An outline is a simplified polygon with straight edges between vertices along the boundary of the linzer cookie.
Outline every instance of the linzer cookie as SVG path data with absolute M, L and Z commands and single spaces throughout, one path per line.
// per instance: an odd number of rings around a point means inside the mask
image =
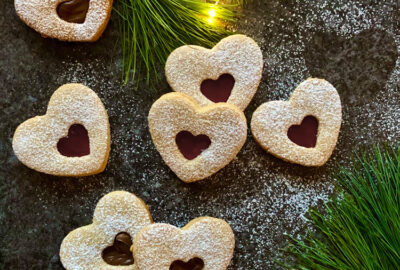
M 144 202 L 134 195 L 130 193 L 122 191 L 116 191 L 108 194 L 99 201 L 94 212 L 93 223 L 89 225 L 76 229 L 68 234 L 62 242 L 60 250 L 60 258 L 63 265 L 67 270 L 91 269 L 95 270 L 100 269 L 127 269 L 136 270 L 137 267 L 130 249 L 135 238 L 139 230 L 152 223 L 152 219 L 148 209 Z
M 290 162 L 300 164 L 306 166 L 321 166 L 327 162 L 331 155 L 335 147 L 338 137 L 341 125 L 342 115 L 341 103 L 340 98 L 336 90 L 331 84 L 324 80 L 312 78 L 300 84 L 295 90 L 288 101 L 275 101 L 264 103 L 254 112 L 251 123 L 251 129 L 255 139 L 265 150 L 277 157 Z
M 15 0 L 15 8 L 18 15 L 25 23 L 45 37 L 56 38 L 63 41 L 95 41 L 101 36 L 107 25 L 111 12 L 113 0 L 24 0 Z
M 32 118 L 19 125 L 15 132 L 13 139 L 13 150 L 20 161 L 30 168 L 44 173 L 61 176 L 84 176 L 98 173 L 103 171 L 107 163 L 110 147 L 110 130 L 108 116 L 103 104 L 95 92 L 81 84 L 65 84 L 55 91 L 51 98 L 45 115 Z
M 233 255 L 235 241 L 233 232 L 229 225 L 223 220 L 209 217 L 201 217 L 191 221 L 184 227 L 180 229 L 168 224 L 153 224 L 145 227 L 138 233 L 133 246 L 134 256 L 135 262 L 140 270 L 174 270 L 191 269 L 214 270 L 222 270 L 227 269 Z
M 165 71 L 168 82 L 174 91 L 186 93 L 195 99 L 202 105 L 207 105 L 219 102 L 226 102 L 235 105 L 243 110 L 247 107 L 254 95 L 258 87 L 262 75 L 263 61 L 262 53 L 259 47 L 254 40 L 243 35 L 233 35 L 221 40 L 213 49 L 206 49 L 202 47 L 190 45 L 180 47 L 172 52 L 168 58 L 166 64 Z
M 176 174 L 179 178 L 185 182 L 192 182 L 206 178 L 219 170 L 228 164 L 238 153 L 246 140 L 247 132 L 247 128 L 246 119 L 243 113 L 236 106 L 225 103 L 217 103 L 202 107 L 192 98 L 182 93 L 171 93 L 164 95 L 153 104 L 148 117 L 150 133 L 153 141 L 157 149 L 166 163 Z

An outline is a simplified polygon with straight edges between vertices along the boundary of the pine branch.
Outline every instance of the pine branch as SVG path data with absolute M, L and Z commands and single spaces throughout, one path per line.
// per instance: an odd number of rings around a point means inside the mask
M 157 80 L 157 68 L 159 64 L 163 65 L 171 51 L 180 46 L 186 44 L 193 44 L 202 46 L 211 47 L 222 38 L 230 34 L 221 23 L 221 21 L 233 21 L 235 14 L 235 7 L 246 0 L 233 0 L 235 4 L 223 4 L 214 2 L 210 3 L 199 0 L 117 0 L 115 10 L 120 18 L 120 28 L 123 57 L 123 63 L 124 79 L 125 83 L 130 79 L 136 79 L 140 77 L 142 70 L 147 82 L 150 82 L 150 78 Z M 214 15 L 211 19 L 210 14 Z M 213 9 L 213 13 L 209 12 Z
M 342 191 L 341 196 L 326 205 L 325 215 L 315 210 L 310 212 L 311 222 L 317 230 L 299 239 L 291 238 L 292 242 L 289 246 L 287 251 L 295 260 L 294 264 L 285 266 L 289 269 L 352 269 L 356 270 L 365 269 L 371 270 L 392 269 L 400 269 L 400 146 L 395 147 L 387 147 L 382 150 L 375 147 L 372 153 L 362 155 L 355 166 L 350 170 L 342 169 L 338 177 Z

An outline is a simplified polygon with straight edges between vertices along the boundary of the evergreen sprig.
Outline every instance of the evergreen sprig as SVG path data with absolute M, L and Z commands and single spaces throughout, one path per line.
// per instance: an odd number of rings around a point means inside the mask
M 171 51 L 180 46 L 186 44 L 192 44 L 210 47 L 212 46 L 223 37 L 230 34 L 221 23 L 221 21 L 233 21 L 235 17 L 235 6 L 242 4 L 247 0 L 234 0 L 228 4 L 223 4 L 215 2 L 206 2 L 202 0 L 118 0 L 114 9 L 119 15 L 120 19 L 120 28 L 123 58 L 123 71 L 125 83 L 131 78 L 135 78 L 143 72 L 148 83 L 152 74 L 157 81 L 157 68 L 159 64 L 163 65 Z M 211 21 L 209 14 L 210 10 L 215 10 L 215 15 Z
M 342 169 L 338 177 L 342 192 L 338 197 L 326 205 L 324 213 L 314 210 L 310 212 L 311 222 L 316 230 L 299 239 L 291 238 L 292 241 L 287 250 L 294 260 L 293 264 L 284 266 L 289 269 L 314 269 L 367 270 L 400 269 L 400 146 L 386 148 L 379 150 L 376 146 L 371 154 L 364 154 L 358 158 L 355 166 L 351 170 Z

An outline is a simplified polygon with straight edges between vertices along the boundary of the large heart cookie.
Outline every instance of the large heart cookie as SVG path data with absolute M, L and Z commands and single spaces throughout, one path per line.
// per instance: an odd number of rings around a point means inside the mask
M 191 221 L 184 227 L 180 229 L 168 224 L 154 224 L 144 227 L 138 234 L 133 245 L 134 257 L 139 269 L 144 270 L 168 270 L 191 269 L 216 270 L 222 270 L 227 269 L 232 257 L 234 248 L 234 235 L 229 225 L 224 220 L 208 217 L 201 217 Z
M 251 130 L 256 140 L 265 150 L 274 155 L 287 161 L 300 164 L 306 166 L 322 166 L 330 157 L 335 147 L 341 126 L 342 116 L 341 103 L 340 98 L 336 90 L 331 84 L 324 80 L 311 78 L 300 84 L 292 94 L 289 101 L 275 101 L 264 103 L 254 112 L 251 123 Z
M 153 104 L 149 113 L 148 119 L 150 132 L 154 143 L 157 149 L 166 163 L 176 174 L 181 179 L 186 182 L 191 182 L 203 179 L 213 174 L 228 164 L 238 153 L 246 140 L 247 134 L 247 128 L 246 119 L 242 111 L 233 105 L 225 103 L 218 103 L 202 107 L 192 98 L 182 93 L 170 93 L 164 95 Z
M 258 87 L 262 75 L 263 61 L 262 53 L 259 47 L 254 40 L 243 35 L 233 35 L 221 40 L 215 47 L 210 50 L 202 47 L 189 45 L 180 47 L 172 52 L 168 58 L 166 64 L 165 71 L 168 82 L 174 91 L 182 92 L 187 94 L 194 98 L 202 105 L 207 105 L 216 102 L 226 102 L 235 105 L 243 110 L 247 107 L 254 95 Z
M 19 125 L 15 132 L 13 140 L 13 149 L 19 160 L 27 166 L 35 170 L 49 174 L 63 176 L 84 176 L 98 173 L 103 171 L 106 165 L 110 149 L 110 128 L 107 113 L 99 97 L 89 88 L 81 84 L 67 84 L 62 86 L 52 95 L 45 115 L 32 118 Z
M 113 0 L 15 0 L 15 8 L 18 15 L 25 23 L 44 36 L 54 38 L 65 41 L 96 41 L 101 35 L 105 29 L 111 14 Z
M 108 194 L 99 201 L 94 212 L 93 223 L 89 225 L 76 229 L 68 234 L 62 242 L 60 249 L 60 258 L 63 265 L 67 270 L 81 270 L 88 269 L 95 270 L 116 269 L 136 270 L 137 268 L 130 250 L 132 243 L 140 229 L 152 223 L 152 219 L 148 209 L 144 202 L 134 195 L 130 193 L 122 191 L 116 191 Z

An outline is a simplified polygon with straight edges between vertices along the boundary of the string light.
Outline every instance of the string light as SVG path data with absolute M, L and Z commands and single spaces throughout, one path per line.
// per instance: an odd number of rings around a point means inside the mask
M 209 23 L 212 24 L 214 20 L 214 18 L 216 15 L 216 10 L 215 8 L 211 8 L 208 12 L 209 17 L 208 20 Z M 219 2 L 218 0 L 215 4 L 215 6 L 218 5 L 218 1 Z
M 216 10 L 214 9 L 210 9 L 208 13 L 211 19 L 212 18 L 216 16 Z

